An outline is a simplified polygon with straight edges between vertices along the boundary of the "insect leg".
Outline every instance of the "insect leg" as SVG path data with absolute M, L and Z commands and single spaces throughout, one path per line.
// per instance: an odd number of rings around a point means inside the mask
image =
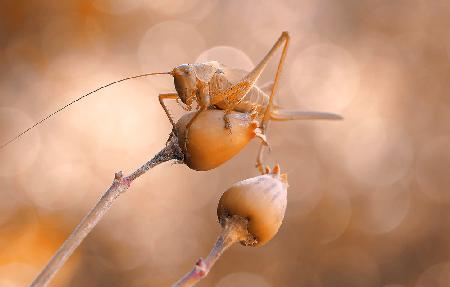
M 282 65 L 284 61 L 288 46 L 290 38 L 288 32 L 283 32 L 277 41 L 270 50 L 264 57 L 258 65 L 238 82 L 233 85 L 226 90 L 218 93 L 214 95 L 214 103 L 220 102 L 227 99 L 230 104 L 230 108 L 233 109 L 243 98 L 247 94 L 257 81 L 267 65 L 269 61 L 280 46 L 284 43 L 281 57 L 276 76 L 274 85 L 272 89 L 272 94 L 274 93 L 281 69 Z
M 270 119 L 274 121 L 278 121 L 301 120 L 339 120 L 344 119 L 340 115 L 332 113 L 321 112 L 311 111 L 303 111 L 284 109 L 277 108 L 273 108 L 270 113 Z
M 259 147 L 258 155 L 256 161 L 256 166 L 259 171 L 261 174 L 265 174 L 264 170 L 263 161 L 263 152 L 264 146 L 262 142 Z
M 275 76 L 268 104 L 266 108 L 262 122 L 262 125 L 264 129 L 267 122 L 270 118 L 270 111 L 272 108 L 273 99 L 276 89 L 277 89 L 280 76 L 285 60 L 287 54 L 287 50 L 289 45 L 290 38 L 287 32 L 283 32 L 282 37 L 281 35 L 280 39 L 285 39 L 285 43 L 283 47 L 282 54 L 281 54 L 279 62 Z
M 178 99 L 178 94 L 176 93 L 169 93 L 165 94 L 159 94 L 159 101 L 165 112 L 168 118 L 174 129 L 175 129 L 175 123 L 169 111 L 164 102 L 164 100 L 170 99 L 174 100 Z
M 261 62 L 255 69 L 256 71 L 259 66 L 265 66 L 267 62 L 277 48 L 284 42 L 284 44 L 278 65 L 271 91 L 268 104 L 264 113 L 264 116 L 261 122 L 261 126 L 264 133 L 267 131 L 268 120 L 269 121 L 271 117 L 271 112 L 273 104 L 273 98 L 278 85 L 279 80 L 280 76 L 285 60 L 290 40 L 290 36 L 287 32 L 283 32 L 279 39 L 271 50 Z M 262 160 L 264 149 L 264 143 L 261 143 L 256 162 L 256 165 L 260 171 L 263 172 L 263 165 Z
M 281 70 L 287 51 L 290 38 L 289 34 L 287 32 L 283 32 L 271 49 L 251 72 L 250 72 L 241 80 L 223 92 L 219 93 L 214 96 L 214 101 L 217 102 L 225 100 L 229 103 L 227 108 L 225 110 L 225 115 L 235 108 L 254 85 L 261 75 L 270 60 L 278 49 L 284 43 L 281 57 L 275 78 L 275 82 L 272 88 L 272 92 L 269 101 L 262 123 L 263 132 L 264 132 L 266 119 L 266 114 L 269 109 Z M 225 123 L 227 126 L 226 119 L 225 119 Z
M 199 95 L 199 109 L 195 114 L 193 117 L 186 126 L 185 141 L 184 140 L 185 144 L 186 150 L 187 148 L 189 131 L 191 126 L 196 119 L 200 113 L 208 109 L 210 105 L 210 99 L 209 90 L 207 86 L 202 86 Z
M 231 112 L 231 110 L 225 110 L 224 115 L 225 129 L 227 129 L 231 135 L 231 122 L 229 118 L 228 117 Z
M 186 126 L 185 138 L 184 140 L 185 146 L 185 150 L 187 150 L 188 141 L 188 137 L 190 129 L 190 128 L 194 122 L 201 112 L 205 111 L 209 107 L 205 106 L 201 106 L 200 109 L 199 109 L 188 123 Z

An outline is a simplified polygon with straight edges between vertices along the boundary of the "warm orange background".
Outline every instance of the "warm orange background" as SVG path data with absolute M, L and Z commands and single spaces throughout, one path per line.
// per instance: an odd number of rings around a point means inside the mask
M 121 0 L 67 1 L 6 1 L 0 3 L 0 142 L 4 141 L 69 101 L 110 81 L 145 72 L 167 71 L 179 64 L 215 58 L 229 65 L 249 69 L 262 58 L 283 30 L 291 32 L 292 40 L 277 101 L 285 107 L 339 112 L 346 118 L 341 122 L 292 122 L 271 124 L 268 137 L 274 150 L 267 158 L 270 163 L 279 162 L 289 177 L 288 206 L 285 221 L 278 235 L 265 247 L 256 249 L 234 246 L 227 252 L 200 286 L 365 286 L 404 287 L 450 286 L 450 3 L 444 0 L 287 1 L 165 1 Z M 0 286 L 27 286 L 63 240 L 111 182 L 114 172 L 121 170 L 128 173 L 155 154 L 165 143 L 171 127 L 157 101 L 158 93 L 174 90 L 170 77 L 159 77 L 129 81 L 102 91 L 75 105 L 0 152 Z M 219 168 L 208 172 L 195 172 L 182 165 L 163 164 L 141 178 L 118 201 L 77 251 L 56 279 L 53 286 L 168 286 L 189 270 L 198 257 L 206 255 L 219 232 L 215 211 L 220 193 L 234 182 L 257 174 L 253 166 L 257 150 L 256 140 L 236 157 Z M 260 85 L 272 79 L 275 61 L 261 79 Z M 180 116 L 180 109 L 174 104 L 170 107 Z

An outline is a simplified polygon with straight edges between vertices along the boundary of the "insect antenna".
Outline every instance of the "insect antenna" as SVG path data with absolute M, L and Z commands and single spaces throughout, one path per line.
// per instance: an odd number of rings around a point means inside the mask
M 153 73 L 149 73 L 138 75 L 128 77 L 118 80 L 111 82 L 85 94 L 82 96 L 76 99 L 61 107 L 52 113 L 43 118 L 28 128 L 6 142 L 0 145 L 0 150 L 4 149 L 4 148 L 24 135 L 37 126 L 41 124 L 46 121 L 53 116 L 58 113 L 75 103 L 90 95 L 95 93 L 103 89 L 118 83 L 129 80 L 134 79 L 155 75 L 172 74 L 171 72 L 157 72 Z

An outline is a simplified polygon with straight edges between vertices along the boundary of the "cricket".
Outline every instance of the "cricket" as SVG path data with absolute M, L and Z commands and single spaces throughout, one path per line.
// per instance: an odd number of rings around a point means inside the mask
M 262 140 L 256 162 L 257 168 L 263 173 L 262 155 L 264 146 L 269 146 L 266 135 L 269 120 L 279 121 L 321 119 L 322 120 L 338 120 L 343 118 L 339 115 L 332 113 L 312 111 L 301 111 L 289 109 L 284 109 L 274 103 L 273 100 L 285 61 L 290 40 L 289 32 L 282 32 L 281 36 L 258 64 L 249 72 L 239 69 L 226 66 L 216 61 L 190 64 L 182 64 L 167 72 L 156 72 L 133 76 L 112 82 L 96 89 L 74 100 L 53 112 L 1 145 L 1 150 L 53 116 L 75 103 L 100 90 L 118 83 L 133 79 L 157 75 L 171 75 L 174 79 L 175 92 L 159 94 L 159 102 L 175 132 L 175 122 L 165 102 L 167 100 L 174 100 L 186 111 L 196 110 L 195 114 L 190 120 L 186 127 L 184 144 L 187 145 L 189 129 L 201 113 L 207 110 L 223 110 L 223 128 L 231 133 L 231 123 L 229 119 L 230 112 L 238 112 L 248 114 L 258 125 L 256 136 Z M 282 50 L 275 76 L 273 81 L 258 87 L 256 83 L 265 69 L 269 62 L 280 48 Z

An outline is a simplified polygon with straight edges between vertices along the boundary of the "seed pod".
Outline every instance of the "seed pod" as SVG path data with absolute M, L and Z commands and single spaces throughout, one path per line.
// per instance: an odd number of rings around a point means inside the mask
M 258 134 L 257 122 L 253 121 L 250 115 L 245 113 L 233 112 L 227 116 L 231 124 L 231 130 L 225 128 L 224 113 L 222 110 L 207 110 L 200 113 L 191 125 L 187 134 L 187 144 L 185 140 L 186 127 L 195 114 L 195 112 L 187 114 L 180 118 L 176 125 L 177 135 L 179 140 L 179 144 L 185 156 L 185 164 L 195 170 L 204 171 L 212 169 L 220 165 L 230 159 L 246 146 L 246 144 Z
M 244 180 L 236 183 L 223 194 L 219 202 L 217 212 L 220 223 L 223 225 L 226 218 L 236 215 L 248 219 L 248 231 L 256 240 L 251 246 L 261 246 L 265 244 L 273 238 L 281 225 L 284 217 L 287 201 L 287 188 L 288 186 L 286 174 L 280 174 L 280 169 L 277 164 L 271 172 L 269 168 L 266 168 L 266 174 Z M 242 244 L 246 245 L 249 243 L 241 241 Z

